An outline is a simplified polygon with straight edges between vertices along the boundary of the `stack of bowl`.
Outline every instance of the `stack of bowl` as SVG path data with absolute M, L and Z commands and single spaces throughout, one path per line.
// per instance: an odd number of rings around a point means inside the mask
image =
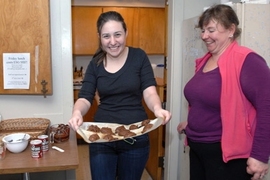
M 24 151 L 27 147 L 29 143 L 30 135 L 26 133 L 14 133 L 7 135 L 2 138 L 2 140 L 6 145 L 6 147 L 10 152 L 15 153 L 19 153 Z

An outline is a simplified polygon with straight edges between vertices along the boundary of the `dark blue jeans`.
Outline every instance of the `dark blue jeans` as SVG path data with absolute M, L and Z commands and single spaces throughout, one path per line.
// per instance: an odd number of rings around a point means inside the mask
M 147 134 L 132 138 L 135 140 L 129 139 L 105 143 L 90 143 L 89 148 L 91 175 L 93 180 L 140 180 L 149 156 L 149 139 L 148 134 Z

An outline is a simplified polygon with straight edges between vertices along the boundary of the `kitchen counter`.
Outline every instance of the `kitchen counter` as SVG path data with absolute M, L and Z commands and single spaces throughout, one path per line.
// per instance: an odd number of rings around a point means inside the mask
M 16 154 L 12 153 L 7 150 L 5 159 L 0 160 L 0 174 L 4 174 L 27 173 L 36 172 L 53 171 L 70 170 L 77 169 L 79 165 L 79 161 L 78 154 L 76 134 L 72 129 L 70 132 L 70 137 L 68 141 L 61 143 L 55 143 L 54 145 L 66 151 L 62 153 L 53 149 L 50 147 L 49 151 L 44 153 L 42 158 L 37 159 L 32 158 L 31 153 L 31 148 L 30 143 L 26 150 L 21 153 Z

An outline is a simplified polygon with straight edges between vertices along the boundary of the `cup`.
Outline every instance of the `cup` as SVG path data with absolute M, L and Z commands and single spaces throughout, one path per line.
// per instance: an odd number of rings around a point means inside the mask
M 38 139 L 34 139 L 36 140 L 31 140 L 30 143 L 31 147 L 32 157 L 33 158 L 37 159 L 42 158 L 43 154 L 42 147 L 42 141 Z
M 43 152 L 47 152 L 49 149 L 49 140 L 48 135 L 40 135 L 39 134 L 38 139 L 42 141 L 42 150 Z

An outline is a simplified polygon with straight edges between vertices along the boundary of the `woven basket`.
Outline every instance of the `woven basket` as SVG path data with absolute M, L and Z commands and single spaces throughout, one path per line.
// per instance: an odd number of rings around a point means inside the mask
M 12 119 L 2 120 L 0 123 L 0 140 L 6 135 L 13 133 L 18 133 L 20 132 L 29 134 L 31 137 L 31 139 L 33 139 L 37 138 L 37 136 L 48 133 L 48 129 L 50 125 L 50 120 L 45 118 L 20 118 L 16 119 Z

